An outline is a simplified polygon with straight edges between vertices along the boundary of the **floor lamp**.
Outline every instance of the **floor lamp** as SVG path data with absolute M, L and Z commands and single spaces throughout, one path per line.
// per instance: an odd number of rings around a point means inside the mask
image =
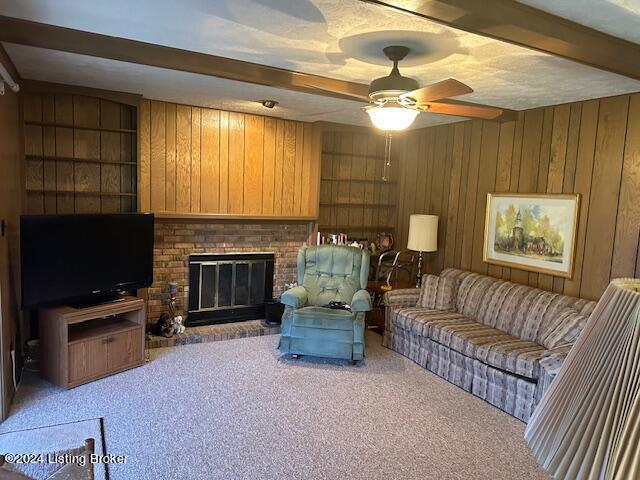
M 640 279 L 619 279 L 611 282 L 590 317 L 583 331 L 569 353 L 559 373 L 542 399 L 526 428 L 525 437 L 537 460 L 553 478 L 579 480 L 623 480 L 640 478 L 640 360 Z
M 423 258 L 423 252 L 433 252 L 437 251 L 437 243 L 438 217 L 434 215 L 412 214 L 410 217 L 408 239 L 407 244 L 407 248 L 418 252 L 418 261 L 417 268 L 416 287 L 420 287 L 422 280 Z

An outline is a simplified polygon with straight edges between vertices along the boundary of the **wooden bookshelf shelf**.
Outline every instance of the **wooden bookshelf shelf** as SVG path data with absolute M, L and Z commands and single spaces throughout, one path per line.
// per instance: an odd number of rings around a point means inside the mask
M 26 155 L 27 160 L 57 161 L 62 161 L 80 163 L 103 164 L 111 165 L 134 166 L 138 164 L 135 162 L 127 162 L 104 160 L 97 159 L 79 158 L 72 157 L 52 156 L 46 156 Z
M 349 153 L 336 152 L 322 151 L 322 155 L 328 155 L 340 157 L 348 157 L 361 158 L 380 161 L 384 161 L 386 159 L 382 156 L 379 156 L 363 154 Z
M 328 181 L 339 182 L 356 183 L 379 184 L 397 185 L 397 181 L 386 181 L 379 179 L 353 179 L 335 178 L 323 177 L 320 181 Z
M 356 230 L 367 231 L 384 231 L 393 230 L 396 228 L 390 225 L 384 226 L 377 225 L 371 226 L 364 226 L 336 225 L 320 225 L 318 228 L 319 231 L 330 231 L 334 232 L 339 231 L 352 231 Z
M 321 207 L 353 207 L 376 208 L 394 208 L 397 206 L 393 204 L 379 203 L 360 203 L 338 202 L 329 202 L 327 203 L 320 203 Z
M 25 125 L 39 126 L 43 127 L 64 128 L 79 130 L 84 130 L 104 132 L 121 133 L 130 134 L 134 134 L 138 132 L 134 129 L 113 128 L 103 127 L 93 127 L 68 124 L 46 122 L 30 121 L 25 121 Z
M 121 197 L 135 197 L 137 193 L 121 192 L 108 192 L 68 190 L 46 189 L 26 189 L 27 193 L 59 194 L 85 195 L 94 196 Z
M 137 323 L 117 316 L 110 319 L 102 319 L 69 325 L 68 340 L 69 345 L 86 341 L 90 339 L 105 337 L 137 329 L 141 326 Z

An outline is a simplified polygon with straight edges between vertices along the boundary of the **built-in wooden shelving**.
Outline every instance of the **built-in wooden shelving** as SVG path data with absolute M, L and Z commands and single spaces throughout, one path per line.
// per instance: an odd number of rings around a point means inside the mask
M 48 156 L 26 155 L 27 160 L 57 161 L 61 161 L 83 163 L 99 164 L 114 165 L 123 165 L 134 166 L 138 164 L 135 162 L 131 162 L 115 161 L 96 159 L 85 158 L 81 158 L 58 156 Z
M 70 90 L 62 93 L 52 86 L 52 92 L 47 89 L 26 90 L 23 97 L 25 157 L 26 214 L 133 212 L 137 210 L 138 143 L 137 136 L 137 108 L 133 105 Z
M 384 161 L 384 157 L 380 156 L 363 154 L 353 153 L 343 153 L 339 152 L 323 151 L 322 154 L 324 155 L 328 155 L 340 157 L 361 158 L 378 161 Z
M 325 181 L 341 182 L 354 183 L 379 184 L 395 185 L 398 183 L 395 181 L 388 181 L 380 179 L 354 179 L 336 178 L 332 178 L 324 177 L 320 180 Z
M 373 208 L 394 208 L 397 206 L 393 204 L 383 203 L 361 203 L 339 202 L 322 202 L 319 206 L 333 207 L 331 206 L 340 207 L 352 207 Z
M 378 231 L 382 232 L 392 230 L 396 228 L 394 226 L 386 225 L 387 226 L 379 225 L 360 226 L 358 225 L 321 225 L 318 227 L 320 232 L 329 232 L 336 233 L 340 232 L 357 231 Z
M 318 230 L 321 235 L 340 233 L 346 233 L 355 237 L 367 237 L 369 241 L 374 241 L 379 233 L 394 231 L 396 220 L 397 178 L 396 165 L 390 170 L 385 167 L 385 138 L 364 130 L 355 132 L 350 129 L 336 128 L 323 134 L 320 201 L 319 224 Z M 383 180 L 385 169 L 390 176 L 388 180 Z
M 58 194 L 87 195 L 94 196 L 121 197 L 134 197 L 137 195 L 135 193 L 123 192 L 115 192 L 93 191 L 68 190 L 54 189 L 36 189 L 31 188 L 27 189 L 27 193 L 35 193 Z
M 29 125 L 45 127 L 61 128 L 65 128 L 77 130 L 85 130 L 102 132 L 121 133 L 135 134 L 138 131 L 134 129 L 116 128 L 105 127 L 95 126 L 85 126 L 61 123 L 44 122 L 36 121 L 25 121 L 25 125 Z

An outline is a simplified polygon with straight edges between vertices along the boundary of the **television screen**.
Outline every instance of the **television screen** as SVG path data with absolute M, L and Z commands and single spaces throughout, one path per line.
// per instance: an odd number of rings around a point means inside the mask
M 120 291 L 127 291 L 150 286 L 153 279 L 153 230 L 154 214 L 133 214 L 95 214 L 22 216 L 20 233 L 21 256 L 22 298 L 23 308 L 76 300 L 89 300 Z

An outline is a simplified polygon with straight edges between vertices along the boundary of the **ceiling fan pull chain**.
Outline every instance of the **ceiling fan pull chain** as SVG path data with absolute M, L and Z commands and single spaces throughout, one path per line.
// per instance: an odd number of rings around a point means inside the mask
M 392 134 L 388 132 L 385 139 L 385 146 L 384 163 L 382 180 L 388 183 L 389 178 L 391 163 L 391 148 Z

